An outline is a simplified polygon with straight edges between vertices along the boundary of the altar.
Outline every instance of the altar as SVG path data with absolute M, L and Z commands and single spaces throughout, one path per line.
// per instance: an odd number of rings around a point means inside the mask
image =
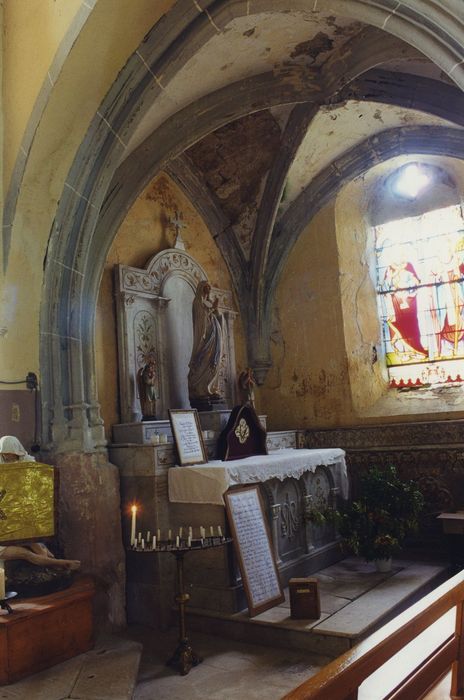
M 298 431 L 268 432 L 267 439 L 268 455 L 226 462 L 215 459 L 216 440 L 206 439 L 209 463 L 190 467 L 176 467 L 174 445 L 114 444 L 110 447 L 111 461 L 119 466 L 121 479 L 123 531 L 126 548 L 130 545 L 130 504 L 136 502 L 141 506 L 138 515 L 137 530 L 155 532 L 159 527 L 165 537 L 169 528 L 173 533 L 180 527 L 227 528 L 222 494 L 229 488 L 246 483 L 259 483 L 280 576 L 284 586 L 292 576 L 308 575 L 340 559 L 342 554 L 333 522 L 318 524 L 311 517 L 313 509 L 323 510 L 348 497 L 349 486 L 343 449 L 306 450 L 298 448 L 302 438 Z M 198 553 L 185 559 L 185 572 L 191 598 L 190 606 L 213 611 L 236 612 L 247 607 L 240 575 L 232 549 L 228 547 Z M 127 609 L 129 622 L 162 627 L 168 625 L 174 582 L 174 572 L 171 557 L 143 557 L 143 569 L 129 550 L 127 562 Z
M 288 448 L 279 450 L 270 450 L 268 454 L 227 462 L 217 460 L 191 467 L 173 467 L 168 470 L 168 492 L 172 517 L 178 521 L 193 526 L 218 525 L 226 529 L 223 495 L 228 489 L 247 484 L 258 484 L 267 517 L 274 553 L 282 583 L 286 585 L 291 577 L 308 575 L 342 558 L 334 522 L 316 523 L 313 518 L 314 511 L 324 511 L 328 508 L 336 508 L 338 499 L 348 499 L 349 487 L 344 451 L 338 448 L 315 450 Z M 209 609 L 213 608 L 233 612 L 243 609 L 246 605 L 240 574 L 233 556 L 216 552 L 203 559 L 196 557 L 196 565 L 188 572 L 192 585 L 192 606 Z
M 233 407 L 254 405 L 255 378 L 250 367 L 236 376 L 234 332 L 235 307 L 231 291 L 212 287 L 203 268 L 186 252 L 178 230 L 175 247 L 153 255 L 143 270 L 120 265 L 115 268 L 115 291 L 117 311 L 121 422 L 113 426 L 113 442 L 109 447 L 109 460 L 120 468 L 123 537 L 127 553 L 127 621 L 161 627 L 169 625 L 175 571 L 170 557 L 139 557 L 131 548 L 131 506 L 137 505 L 137 534 L 150 540 L 149 532 L 162 539 L 171 539 L 181 528 L 197 530 L 203 528 L 227 531 L 223 493 L 242 484 L 259 484 L 279 573 L 284 586 L 292 576 L 305 576 L 338 560 L 342 556 L 334 523 L 314 518 L 317 513 L 336 506 L 339 498 L 348 498 L 348 481 L 343 450 L 338 449 L 308 450 L 303 448 L 304 433 L 294 430 L 266 433 L 266 448 L 246 453 L 259 456 L 225 462 L 217 460 L 219 442 Z M 191 607 L 232 613 L 246 608 L 244 589 L 231 546 L 185 556 L 185 576 L 188 581 Z M 199 426 L 209 461 L 205 464 L 179 467 L 168 412 L 191 407 L 198 409 Z M 266 416 L 259 416 L 262 436 L 266 428 Z
M 219 460 L 210 461 L 206 464 L 180 468 L 171 468 L 168 473 L 169 500 L 172 502 L 220 505 L 224 505 L 223 494 L 233 486 L 266 482 L 276 479 L 282 482 L 288 479 L 299 479 L 307 472 L 314 473 L 319 466 L 330 466 L 335 488 L 344 499 L 348 498 L 348 479 L 343 450 L 337 448 L 329 449 L 299 449 L 287 448 L 273 451 L 266 455 L 262 455 L 226 462 Z

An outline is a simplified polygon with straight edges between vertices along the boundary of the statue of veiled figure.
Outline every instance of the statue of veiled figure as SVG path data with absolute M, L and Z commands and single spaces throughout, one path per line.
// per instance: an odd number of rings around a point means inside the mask
M 192 307 L 193 335 L 193 344 L 189 367 L 188 381 L 189 397 L 191 404 L 199 407 L 203 404 L 206 409 L 209 402 L 222 399 L 219 387 L 219 375 L 221 358 L 223 353 L 223 338 L 222 317 L 218 310 L 218 298 L 212 301 L 210 297 L 211 288 L 208 282 L 204 280 L 198 283 Z

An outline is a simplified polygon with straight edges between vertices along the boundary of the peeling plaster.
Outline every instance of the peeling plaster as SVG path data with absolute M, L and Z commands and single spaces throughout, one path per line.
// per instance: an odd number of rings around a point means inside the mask
M 358 143 L 364 141 L 366 137 L 403 124 L 414 125 L 440 125 L 456 127 L 455 123 L 415 110 L 389 105 L 380 105 L 376 102 L 360 102 L 356 100 L 350 100 L 341 104 L 324 106 L 313 120 L 290 168 L 287 181 L 285 201 L 281 209 L 282 214 L 318 172 L 324 169 L 336 158 Z
M 186 152 L 194 165 L 202 173 L 206 183 L 220 202 L 224 212 L 230 221 L 245 253 L 249 253 L 265 176 L 268 171 L 280 145 L 281 130 L 277 122 L 269 112 L 259 112 L 232 123 L 211 134 Z
M 288 61 L 298 45 L 312 42 L 318 34 L 324 34 L 334 51 L 351 36 L 358 32 L 363 25 L 350 19 L 340 18 L 328 20 L 329 15 L 321 12 L 295 11 L 260 13 L 232 19 L 220 34 L 215 33 L 170 81 L 163 80 L 164 91 L 144 116 L 130 140 L 124 158 L 155 129 L 172 114 L 203 96 L 228 84 L 245 78 L 278 68 Z M 318 51 L 312 61 L 313 65 L 320 65 L 326 57 L 326 51 Z

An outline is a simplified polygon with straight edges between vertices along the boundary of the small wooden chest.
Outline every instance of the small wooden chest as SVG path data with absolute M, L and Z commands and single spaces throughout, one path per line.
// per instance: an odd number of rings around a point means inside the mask
M 95 592 L 93 581 L 86 576 L 75 581 L 70 588 L 48 595 L 36 598 L 12 599 L 10 602 L 14 612 L 8 615 L 5 610 L 0 613 L 0 685 L 7 684 L 64 661 L 74 656 L 87 651 L 93 647 L 93 622 L 92 603 Z
M 318 582 L 316 578 L 292 578 L 289 582 L 290 603 L 291 617 L 294 619 L 318 619 L 320 616 L 320 600 Z

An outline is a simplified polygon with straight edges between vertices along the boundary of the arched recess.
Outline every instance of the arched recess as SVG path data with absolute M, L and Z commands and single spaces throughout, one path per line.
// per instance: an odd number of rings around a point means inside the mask
M 96 296 L 104 258 L 115 231 L 115 223 L 128 208 L 131 198 L 119 176 L 125 174 L 140 190 L 144 183 L 136 176 L 140 158 L 150 149 L 144 143 L 113 178 L 118 160 L 124 156 L 125 145 L 147 107 L 155 101 L 161 90 L 157 76 L 162 73 L 168 79 L 177 72 L 190 55 L 215 32 L 221 32 L 231 17 L 272 10 L 281 11 L 281 3 L 271 0 L 212 2 L 201 12 L 192 4 L 186 12 L 182 0 L 155 27 L 136 53 L 130 59 L 99 110 L 78 152 L 63 189 L 54 225 L 50 234 L 44 278 L 44 289 L 41 318 L 41 362 L 44 391 L 45 444 L 52 442 L 57 450 L 91 449 L 104 444 L 94 377 L 93 328 Z M 315 0 L 314 9 L 329 9 L 381 28 L 415 46 L 435 62 L 463 88 L 464 84 L 462 21 L 452 11 L 452 2 L 446 0 L 438 10 L 423 2 L 400 4 L 392 11 L 389 0 L 353 0 L 335 1 Z M 184 139 L 187 123 L 197 138 L 238 116 L 270 105 L 269 88 L 276 78 L 273 74 L 249 79 L 250 86 L 261 95 L 261 107 L 255 102 L 232 115 L 221 101 L 228 89 L 203 98 L 202 105 L 210 109 L 201 130 L 191 120 L 191 108 L 186 108 L 166 122 L 149 140 L 164 151 L 149 175 L 190 144 Z M 282 93 L 273 103 L 278 104 L 315 100 L 322 97 L 312 75 L 306 71 L 305 79 L 296 87 L 293 78 L 280 81 Z M 307 9 L 307 0 L 294 0 L 287 9 Z

